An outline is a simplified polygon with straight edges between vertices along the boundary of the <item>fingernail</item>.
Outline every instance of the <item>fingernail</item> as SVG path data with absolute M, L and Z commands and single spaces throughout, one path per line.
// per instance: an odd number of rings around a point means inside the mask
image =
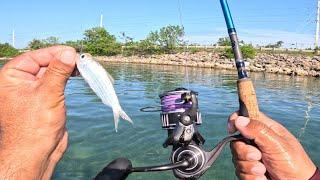
M 237 126 L 244 127 L 248 125 L 250 121 L 250 119 L 245 117 L 238 117 L 238 118 L 235 123 L 236 123 Z
M 254 166 L 251 170 L 251 172 L 257 175 L 263 175 L 265 172 L 265 168 L 258 164 Z
M 76 54 L 74 50 L 70 49 L 64 49 L 66 50 L 62 50 L 60 57 L 61 62 L 65 63 L 63 64 L 67 64 L 71 65 L 75 63 L 75 56 Z
M 247 155 L 247 159 L 250 160 L 260 160 L 260 155 L 256 153 L 250 153 Z

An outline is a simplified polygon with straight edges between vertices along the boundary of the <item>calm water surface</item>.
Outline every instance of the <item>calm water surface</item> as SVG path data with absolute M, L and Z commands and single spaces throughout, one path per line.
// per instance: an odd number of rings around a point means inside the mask
M 115 87 L 123 108 L 135 122 L 133 126 L 124 121 L 120 121 L 118 133 L 115 133 L 111 109 L 102 104 L 98 98 L 90 89 L 81 77 L 73 78 L 67 83 L 66 94 L 68 113 L 69 147 L 63 159 L 58 166 L 53 178 L 66 180 L 91 179 L 109 162 L 118 157 L 126 157 L 132 160 L 134 166 L 141 166 L 162 164 L 167 162 L 171 151 L 162 147 L 167 134 L 161 127 L 158 113 L 143 113 L 138 110 L 146 106 L 159 104 L 158 94 L 179 87 L 185 87 L 199 92 L 199 103 L 203 118 L 203 123 L 199 130 L 206 139 L 206 148 L 211 148 L 221 139 L 227 135 L 226 128 L 226 123 L 228 115 L 237 109 L 236 76 L 235 72 L 229 71 L 193 68 L 167 66 L 122 64 L 105 64 L 106 68 L 116 81 Z M 316 164 L 320 165 L 320 145 L 320 82 L 319 78 L 293 77 L 279 75 L 259 73 L 252 73 L 251 76 L 255 84 L 261 110 L 287 127 L 301 141 L 305 148 Z M 201 179 L 236 179 L 229 150 L 227 147 L 217 162 Z M 163 172 L 159 173 L 138 173 L 130 175 L 128 179 L 175 179 L 171 172 Z M 188 77 L 184 76 L 187 70 Z

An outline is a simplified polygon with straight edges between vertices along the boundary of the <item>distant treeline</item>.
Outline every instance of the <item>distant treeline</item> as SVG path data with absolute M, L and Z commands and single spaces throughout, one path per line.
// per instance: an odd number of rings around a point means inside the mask
M 183 41 L 184 32 L 184 28 L 180 26 L 170 25 L 163 27 L 158 30 L 150 32 L 145 39 L 136 41 L 125 33 L 121 33 L 121 37 L 118 39 L 113 35 L 108 32 L 105 28 L 97 27 L 86 30 L 82 39 L 78 40 L 62 42 L 56 37 L 49 37 L 45 39 L 34 39 L 28 43 L 27 49 L 34 50 L 55 45 L 66 45 L 74 47 L 78 51 L 82 50 L 84 52 L 90 53 L 96 56 L 110 56 L 120 54 L 125 56 L 138 55 L 163 54 L 164 53 L 174 53 L 187 51 L 194 53 L 200 50 L 200 49 L 194 47 L 187 49 L 185 48 L 187 43 Z M 0 57 L 11 57 L 19 54 L 19 50 L 15 49 L 7 43 L 3 44 L 0 44 Z M 241 41 L 241 49 L 245 58 L 254 58 L 256 54 L 256 50 L 251 44 L 247 44 Z M 230 46 L 231 44 L 229 38 L 225 37 L 217 40 L 217 45 L 222 46 Z M 233 57 L 232 50 L 229 48 L 222 51 L 222 54 L 229 58 Z M 275 44 L 270 44 L 270 47 L 280 47 L 284 43 L 280 41 Z
M 134 41 L 132 37 L 130 37 L 123 33 L 121 35 L 122 42 L 119 41 L 115 36 L 110 34 L 105 28 L 97 27 L 84 31 L 84 38 L 80 40 L 71 41 L 67 41 L 63 43 L 60 43 L 58 38 L 54 37 L 50 37 L 46 39 L 41 40 L 35 39 L 30 42 L 28 46 L 31 49 L 37 49 L 58 44 L 62 44 L 75 47 L 79 52 L 81 48 L 83 52 L 87 52 L 93 55 L 109 56 L 113 55 L 122 54 L 127 55 L 140 54 L 171 53 L 175 51 L 177 47 L 183 43 L 182 38 L 184 35 L 184 31 L 183 27 L 171 25 L 164 27 L 157 31 L 150 32 L 148 36 L 144 39 L 139 41 Z

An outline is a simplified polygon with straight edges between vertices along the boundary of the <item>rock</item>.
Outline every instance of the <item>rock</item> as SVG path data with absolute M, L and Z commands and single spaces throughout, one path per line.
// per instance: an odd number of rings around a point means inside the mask
M 263 68 L 263 66 L 262 65 L 258 63 L 254 63 L 253 66 L 259 68 Z
M 214 52 L 202 52 L 198 52 L 193 54 L 188 52 L 173 54 L 152 55 L 132 56 L 127 57 L 119 55 L 110 57 L 100 56 L 95 58 L 101 61 L 112 62 L 144 63 L 151 64 L 163 64 L 182 66 L 188 65 L 186 66 L 209 68 L 231 69 L 235 69 L 235 64 L 233 59 L 226 58 L 222 54 Z M 292 75 L 310 76 L 319 77 L 320 75 L 320 56 L 316 56 L 312 57 L 308 56 L 293 56 L 286 54 L 274 54 L 260 53 L 253 59 L 248 59 L 246 62 L 246 66 L 248 70 L 253 71 L 261 71 L 273 73 L 278 73 Z

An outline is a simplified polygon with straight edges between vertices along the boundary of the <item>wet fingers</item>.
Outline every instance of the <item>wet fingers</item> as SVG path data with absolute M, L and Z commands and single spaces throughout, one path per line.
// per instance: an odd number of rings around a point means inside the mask
M 262 176 L 266 173 L 266 169 L 264 165 L 261 162 L 257 161 L 236 161 L 234 162 L 236 167 L 237 172 L 251 175 Z
M 232 142 L 230 146 L 231 146 L 231 149 L 234 159 L 244 161 L 257 161 L 261 160 L 262 155 L 261 153 L 255 146 L 249 145 L 241 141 L 235 141 L 237 142 Z
M 230 115 L 228 119 L 228 123 L 227 127 L 228 129 L 228 133 L 231 134 L 235 133 L 237 131 L 235 126 L 235 122 L 239 115 L 239 114 L 238 112 L 234 112 L 234 113 Z
M 243 173 L 236 173 L 237 177 L 241 180 L 267 180 L 266 176 L 265 175 L 261 176 L 252 175 Z

